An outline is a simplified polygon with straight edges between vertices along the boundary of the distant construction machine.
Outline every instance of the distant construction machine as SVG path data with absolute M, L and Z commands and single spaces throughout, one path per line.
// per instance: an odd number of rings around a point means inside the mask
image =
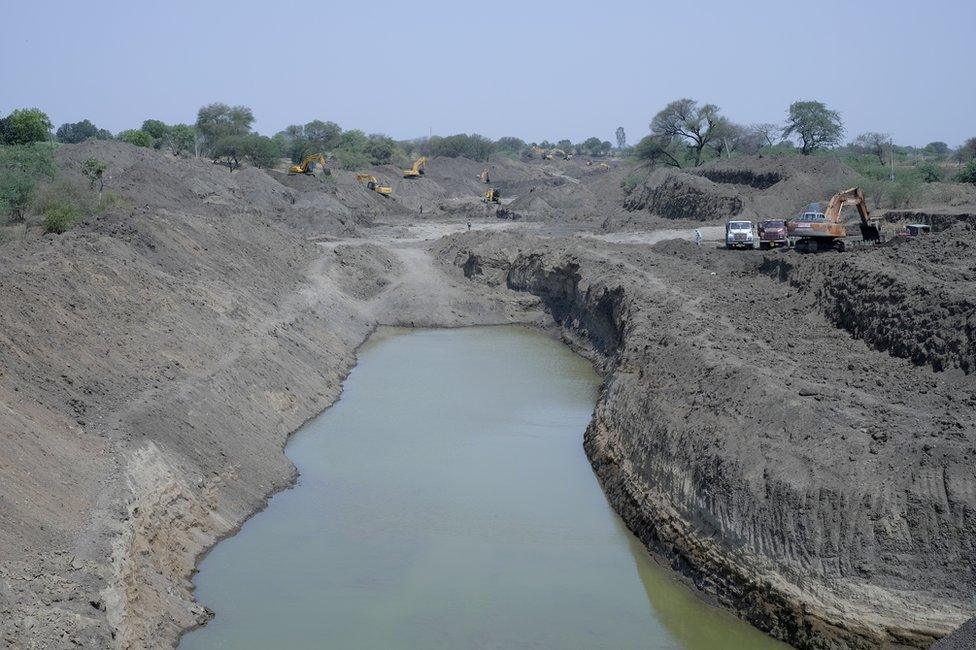
M 420 156 L 413 164 L 411 168 L 403 171 L 403 178 L 418 178 L 425 174 L 425 167 L 428 160 L 426 156 Z
M 485 184 L 490 184 L 489 168 L 490 167 L 486 166 L 479 176 L 480 181 Z
M 326 160 L 324 155 L 320 153 L 306 155 L 301 162 L 293 165 L 289 168 L 288 175 L 306 174 L 311 176 L 314 172 L 314 164 L 318 164 L 325 170 Z
M 487 204 L 500 204 L 500 193 L 494 188 L 490 188 L 484 192 L 482 201 Z
M 392 193 L 392 187 L 383 185 L 380 184 L 378 179 L 374 175 L 367 173 L 356 173 L 356 179 L 361 183 L 365 184 L 368 189 L 376 192 L 383 196 L 389 197 Z
M 864 241 L 879 241 L 881 233 L 879 222 L 871 219 L 864 194 L 859 188 L 855 187 L 837 193 L 830 199 L 826 211 L 822 213 L 812 208 L 787 223 L 788 237 L 796 238 L 795 249 L 799 252 L 844 251 L 846 247 L 845 240 L 847 236 L 846 226 L 841 222 L 841 213 L 844 206 L 851 205 L 856 206 L 860 217 L 860 231 Z
M 557 158 L 559 159 L 568 160 L 572 159 L 572 154 L 568 153 L 561 149 L 555 148 L 547 151 L 542 155 L 543 159 L 548 160 L 553 160 Z

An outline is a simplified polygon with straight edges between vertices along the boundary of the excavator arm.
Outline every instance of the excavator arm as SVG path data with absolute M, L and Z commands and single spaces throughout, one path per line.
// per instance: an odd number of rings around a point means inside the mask
M 414 163 L 410 169 L 404 170 L 403 174 L 404 178 L 415 178 L 424 174 L 427 161 L 428 160 L 426 156 L 420 156 Z
M 310 154 L 305 156 L 299 164 L 293 165 L 289 168 L 289 174 L 307 174 L 311 173 L 310 168 L 313 163 L 318 163 L 324 170 L 326 163 L 326 159 L 324 155 L 320 153 Z
M 827 221 L 839 224 L 843 206 L 855 205 L 859 213 L 862 238 L 866 241 L 876 241 L 880 239 L 880 229 L 877 221 L 871 219 L 863 191 L 858 186 L 840 192 L 832 197 L 824 214 Z

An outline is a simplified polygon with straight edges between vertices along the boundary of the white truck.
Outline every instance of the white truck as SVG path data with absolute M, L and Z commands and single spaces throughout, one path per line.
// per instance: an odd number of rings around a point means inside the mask
M 756 245 L 756 239 L 754 233 L 754 225 L 752 221 L 742 220 L 728 220 L 726 223 L 726 248 L 743 248 L 754 249 Z

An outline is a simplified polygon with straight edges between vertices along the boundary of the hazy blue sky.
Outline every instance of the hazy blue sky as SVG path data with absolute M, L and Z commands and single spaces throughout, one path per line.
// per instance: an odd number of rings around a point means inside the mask
M 905 145 L 943 140 L 954 146 L 976 133 L 976 2 L 970 0 L 752 2 L 494 1 L 253 2 L 29 2 L 0 0 L 0 112 L 35 105 L 47 111 L 56 125 L 85 118 L 113 131 L 137 126 L 146 118 L 192 123 L 199 105 L 217 100 L 253 108 L 257 130 L 267 134 L 316 118 L 403 138 L 435 133 L 478 132 L 493 138 L 513 134 L 529 140 L 598 137 L 612 141 L 615 128 L 623 124 L 632 143 L 647 133 L 648 120 L 669 100 L 686 96 L 718 104 L 727 116 L 738 122 L 781 121 L 791 101 L 816 98 L 842 113 L 849 138 L 865 130 L 889 131 Z

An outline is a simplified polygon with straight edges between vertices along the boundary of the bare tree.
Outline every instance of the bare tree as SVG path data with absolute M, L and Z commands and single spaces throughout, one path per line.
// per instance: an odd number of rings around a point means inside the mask
M 760 147 L 771 147 L 775 146 L 778 136 L 783 131 L 782 127 L 774 123 L 755 123 L 749 127 L 751 132 L 755 135 Z
M 745 127 L 725 120 L 724 123 L 716 127 L 716 137 L 709 145 L 720 158 L 723 154 L 730 159 L 733 153 L 739 151 L 745 153 L 755 153 L 756 148 L 752 146 L 751 132 Z
M 852 144 L 856 148 L 876 156 L 883 166 L 885 163 L 885 154 L 886 148 L 890 141 L 890 135 L 886 133 L 874 132 L 868 132 L 858 135 L 855 139 Z
M 695 166 L 702 165 L 704 149 L 721 136 L 727 122 L 719 113 L 719 108 L 713 104 L 700 105 L 694 100 L 685 98 L 671 102 L 653 118 L 650 127 L 652 134 L 670 141 L 679 141 L 685 144 L 692 154 Z

